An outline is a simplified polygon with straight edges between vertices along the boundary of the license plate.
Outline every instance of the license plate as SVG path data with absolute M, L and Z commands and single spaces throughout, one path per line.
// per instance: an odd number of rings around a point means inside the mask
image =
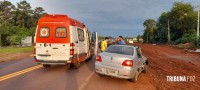
M 109 73 L 115 73 L 115 70 L 108 70 Z
M 118 72 L 118 71 L 110 69 L 107 69 L 108 74 L 117 74 Z
M 46 59 L 50 57 L 48 56 L 39 56 L 43 59 Z

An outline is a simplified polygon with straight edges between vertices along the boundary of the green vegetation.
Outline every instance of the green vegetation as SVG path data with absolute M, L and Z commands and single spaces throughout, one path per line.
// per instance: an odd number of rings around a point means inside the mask
M 162 43 L 179 44 L 183 44 L 189 42 L 197 43 L 196 42 L 196 37 L 197 19 L 197 12 L 196 12 L 194 7 L 189 3 L 179 2 L 175 2 L 169 12 L 163 12 L 160 16 L 157 21 L 152 19 L 147 19 L 143 24 L 145 27 L 145 31 L 143 35 L 143 40 L 144 38 L 145 42 L 154 43 Z
M 21 53 L 26 52 L 24 53 L 29 52 L 33 52 L 33 46 L 28 46 L 30 47 L 12 47 L 2 48 L 0 49 L 0 53 Z
M 0 37 L 0 48 L 2 45 L 5 46 L 17 44 L 20 44 L 21 46 L 21 40 L 27 36 L 34 36 L 35 30 L 35 28 L 37 24 L 38 19 L 44 15 L 44 9 L 41 7 L 36 7 L 33 11 L 29 3 L 24 0 L 20 1 L 16 6 L 11 3 L 10 1 L 4 0 L 2 1 L 0 1 Z
M 150 42 L 154 42 L 155 35 L 154 35 L 156 31 L 156 21 L 152 19 L 147 19 L 149 20 L 146 20 L 143 24 L 145 28 L 144 36 L 146 36 L 146 39 L 145 37 L 143 38 L 147 43 Z

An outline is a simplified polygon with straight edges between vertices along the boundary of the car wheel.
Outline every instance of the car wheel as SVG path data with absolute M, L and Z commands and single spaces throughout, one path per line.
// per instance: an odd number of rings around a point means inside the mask
M 104 75 L 98 73 L 96 74 L 100 77 L 103 77 Z
M 148 66 L 145 62 L 144 67 L 144 68 L 142 72 L 145 73 L 147 73 L 147 68 Z
M 43 67 L 46 68 L 50 67 L 51 66 L 47 64 L 43 64 Z
M 136 82 L 138 79 L 139 72 L 138 71 L 134 74 L 136 75 L 131 79 L 129 80 L 132 82 Z

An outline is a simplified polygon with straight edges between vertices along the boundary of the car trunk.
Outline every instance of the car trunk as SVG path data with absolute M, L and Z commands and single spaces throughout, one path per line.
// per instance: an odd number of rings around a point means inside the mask
M 128 55 L 119 54 L 113 53 L 111 53 L 104 52 L 100 54 L 100 55 L 102 59 L 102 60 L 101 64 L 103 65 L 110 66 L 118 68 L 123 67 L 122 62 L 123 64 L 123 61 L 128 59 L 128 60 L 132 57 Z

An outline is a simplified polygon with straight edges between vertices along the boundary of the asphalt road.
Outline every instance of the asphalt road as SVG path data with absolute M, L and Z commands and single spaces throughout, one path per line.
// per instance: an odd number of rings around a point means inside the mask
M 95 61 L 93 57 L 93 59 L 83 63 L 79 69 L 75 69 L 71 68 L 69 69 L 68 70 L 66 66 L 53 66 L 49 68 L 45 68 L 41 67 L 22 74 L 16 76 L 5 80 L 0 82 L 0 90 L 25 90 L 29 89 L 30 90 L 132 90 L 134 89 L 133 85 L 135 85 L 133 83 L 126 80 L 109 77 L 99 77 L 94 71 L 94 63 Z M 3 63 L 0 64 L 0 75 L 1 77 L 5 75 L 29 68 L 37 65 L 33 60 L 33 58 L 27 58 L 22 60 Z

